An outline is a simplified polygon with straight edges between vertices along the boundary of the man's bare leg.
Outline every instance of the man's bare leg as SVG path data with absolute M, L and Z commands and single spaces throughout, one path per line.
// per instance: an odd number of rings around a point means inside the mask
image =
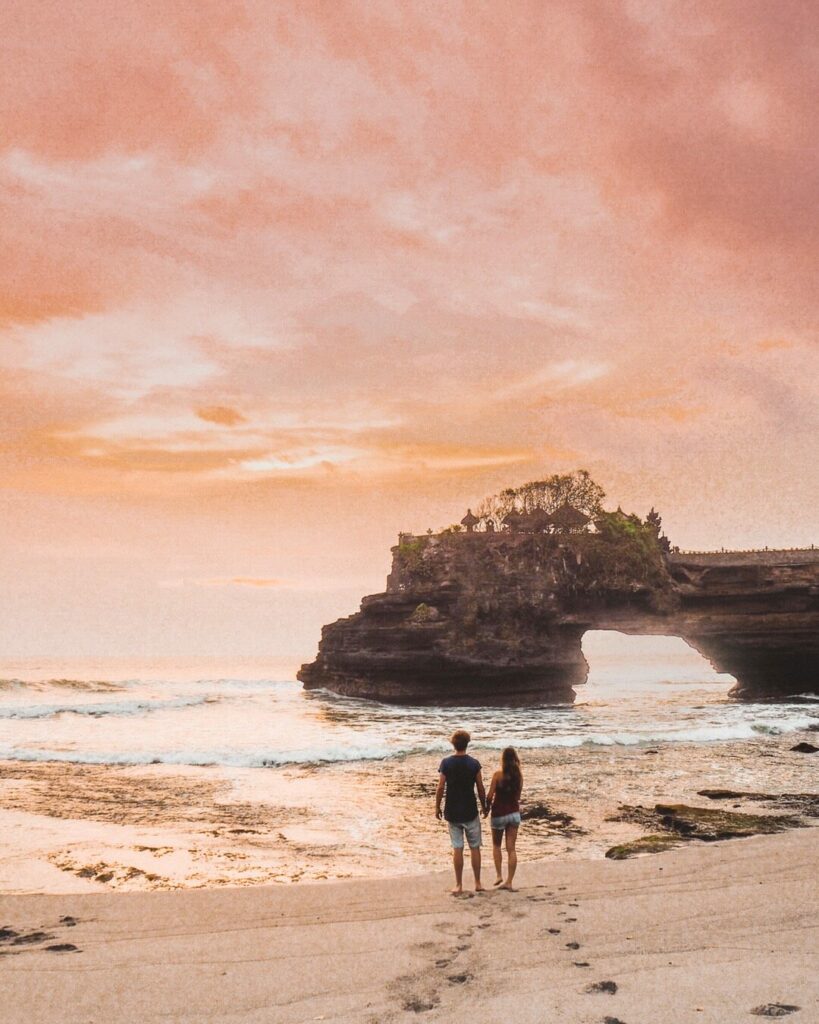
M 453 848 L 453 863 L 455 875 L 456 885 L 451 891 L 454 896 L 463 892 L 463 886 L 462 882 L 463 876 L 464 859 L 463 848 Z
M 481 871 L 481 850 L 479 846 L 478 848 L 470 849 L 471 863 L 475 881 L 475 892 L 485 891 L 480 879 Z

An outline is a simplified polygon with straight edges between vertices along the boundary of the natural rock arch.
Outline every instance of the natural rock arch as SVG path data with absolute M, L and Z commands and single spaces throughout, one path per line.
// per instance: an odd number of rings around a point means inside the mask
M 612 629 L 626 634 L 679 636 L 708 659 L 717 671 L 737 678 L 732 695 L 745 698 L 795 695 L 815 688 L 819 671 L 819 551 L 671 555 L 645 563 L 628 557 L 606 563 L 611 553 L 593 533 L 566 538 L 511 535 L 507 533 L 455 534 L 400 538 L 386 592 L 363 599 L 360 612 L 324 627 L 317 660 L 299 670 L 304 686 L 390 702 L 499 704 L 574 700 L 576 686 L 586 681 L 588 668 L 582 649 L 582 636 L 589 629 Z

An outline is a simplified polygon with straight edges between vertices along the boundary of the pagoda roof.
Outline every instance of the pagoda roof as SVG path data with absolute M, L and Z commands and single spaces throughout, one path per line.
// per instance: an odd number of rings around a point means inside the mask
M 578 527 L 587 525 L 591 520 L 587 515 L 567 502 L 565 502 L 552 514 L 551 518 L 554 525 L 561 527 Z
M 550 525 L 553 521 L 552 515 L 542 508 L 538 508 L 529 513 L 531 521 L 543 526 Z

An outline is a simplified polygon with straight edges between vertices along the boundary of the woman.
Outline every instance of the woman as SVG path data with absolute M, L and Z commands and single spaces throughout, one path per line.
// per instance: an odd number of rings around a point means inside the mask
M 516 839 L 521 820 L 519 804 L 523 783 L 520 761 L 514 748 L 508 746 L 501 754 L 501 769 L 493 774 L 488 794 L 485 815 L 491 811 L 491 824 L 493 844 L 493 858 L 497 876 L 494 886 L 513 892 L 512 884 L 517 866 Z M 502 845 L 505 837 L 507 856 L 507 877 L 504 882 L 502 870 Z

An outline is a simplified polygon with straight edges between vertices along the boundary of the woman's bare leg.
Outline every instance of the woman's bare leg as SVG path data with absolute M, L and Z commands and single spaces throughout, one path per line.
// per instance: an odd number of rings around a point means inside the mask
M 518 831 L 518 826 L 511 825 L 506 827 L 507 877 L 501 888 L 509 890 L 513 889 L 513 881 L 517 866 L 516 839 Z
M 495 886 L 501 885 L 503 881 L 502 866 L 502 845 L 504 833 L 502 829 L 498 830 L 492 829 L 493 858 L 496 874 Z

